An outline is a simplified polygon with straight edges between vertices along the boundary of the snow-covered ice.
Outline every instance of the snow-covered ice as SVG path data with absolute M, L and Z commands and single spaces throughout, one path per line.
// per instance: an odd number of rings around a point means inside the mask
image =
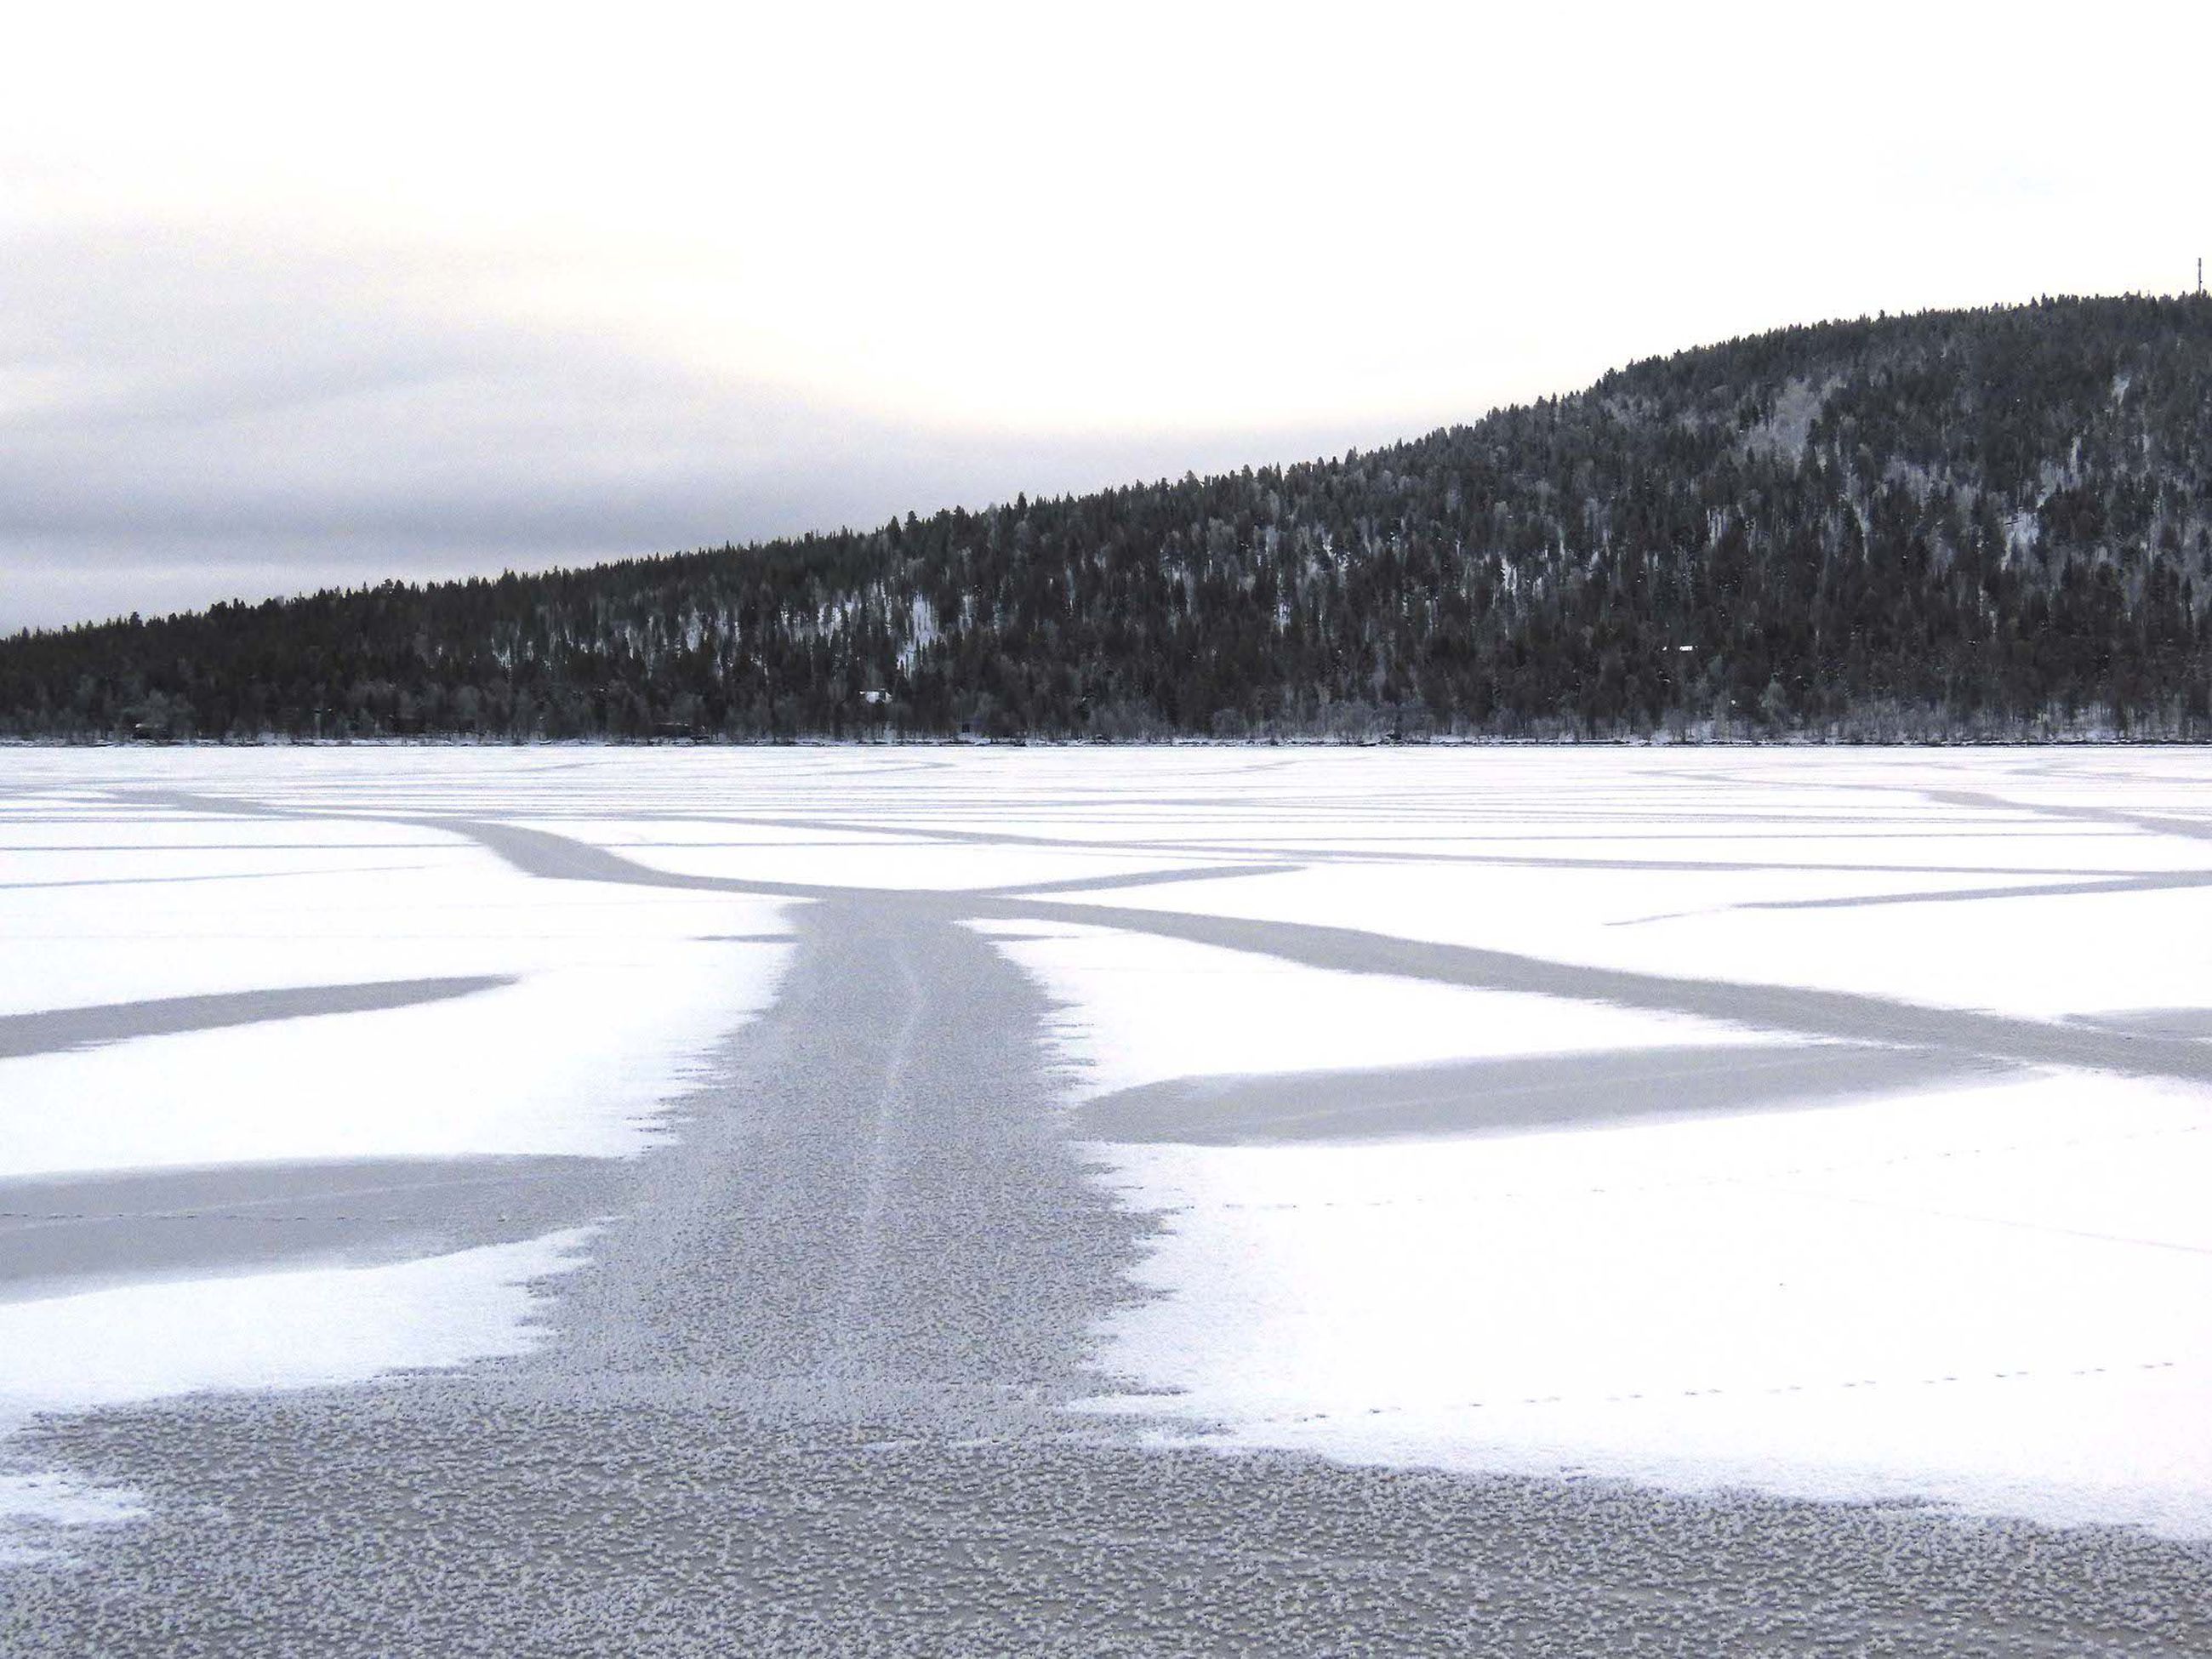
M 40 1228 L 52 1181 L 175 1171 L 453 1158 L 628 1157 L 664 1135 L 666 1108 L 696 1084 L 709 1048 L 769 1001 L 788 952 L 781 903 L 732 893 L 664 893 L 535 879 L 445 824 L 325 814 L 293 799 L 302 775 L 282 756 L 243 757 L 249 800 L 177 799 L 153 757 L 12 751 L 0 802 L 0 1207 L 15 1230 Z M 520 1352 L 535 1340 L 530 1283 L 573 1265 L 588 1235 L 576 1230 L 394 1261 L 329 1263 L 330 1248 L 302 1249 L 286 1264 L 281 1231 L 259 1224 L 276 1268 L 210 1277 L 169 1273 L 63 1293 L 0 1253 L 0 1437 L 31 1416 L 206 1389 L 296 1388 Z M 17 1468 L 0 1488 L 0 1510 L 63 1527 L 129 1517 L 131 1505 L 47 1472 Z M 433 801 L 501 815 L 495 790 Z M 56 787 L 40 773 L 98 780 Z
M 1146 1280 L 1168 1294 L 1115 1316 L 1103 1358 L 1110 1369 L 1183 1392 L 1176 1408 L 1243 1443 L 1463 1469 L 1594 1474 L 1699 1489 L 1738 1484 L 1818 1498 L 1923 1498 L 2061 1523 L 2124 1521 L 2185 1536 L 2212 1532 L 2212 1441 L 2201 1431 L 2212 1352 L 2212 1126 L 2200 1097 L 2148 1084 L 2102 1078 L 2041 1078 L 1792 1112 L 1407 1145 L 1097 1147 L 1134 1199 L 1166 1212 Z
M 1771 1040 L 1758 1031 L 1724 1023 L 1370 974 L 1334 972 L 1244 951 L 1077 924 L 1041 932 L 984 925 L 981 930 L 1039 979 L 1064 1010 L 1054 1028 L 1063 1054 L 1076 1064 L 1079 1092 L 1091 1096 L 1164 1080 L 1208 1074 L 1251 1075 L 1357 1067 L 1407 1066 L 1452 1060 L 1719 1044 L 1755 1045 Z
M 311 1387 L 359 1380 L 394 1369 L 453 1366 L 471 1358 L 526 1352 L 540 1334 L 531 1322 L 527 1285 L 575 1266 L 589 1230 L 571 1230 L 520 1243 L 486 1247 L 375 1267 L 329 1268 L 124 1285 L 37 1300 L 0 1303 L 0 1397 L 15 1413 L 71 1410 L 221 1389 Z
M 9 751 L 0 786 L 0 1178 L 299 1159 L 639 1151 L 710 1044 L 773 1000 L 796 906 L 892 904 L 973 927 L 1044 988 L 1084 1149 L 1127 1204 L 1160 1216 L 1143 1275 L 1155 1297 L 1121 1308 L 1097 1332 L 1099 1362 L 1128 1385 L 1090 1407 L 1214 1444 L 1292 1447 L 1340 1460 L 1937 1503 L 1960 1511 L 2212 1536 L 2212 766 L 2194 750 L 1278 750 Z M 530 1329 L 522 1266 L 477 1267 L 479 1296 L 435 1291 L 431 1265 L 464 1254 L 325 1270 L 415 1314 L 362 1320 L 359 1367 L 496 1352 Z M 0 1318 L 57 1320 L 52 1346 L 123 1389 L 167 1386 L 154 1341 L 95 1337 L 137 1296 L 150 1331 L 307 1273 L 125 1286 L 0 1308 Z M 257 994 L 351 994 L 390 986 L 392 1005 L 250 1018 Z M 107 1011 L 149 1032 L 80 1043 Z M 20 1411 L 34 1383 L 0 1368 Z M 1542 1109 L 1492 1110 L 1508 1091 Z
M 307 987 L 476 979 L 500 981 L 412 1006 L 239 1024 L 44 1054 L 0 1046 L 0 1090 L 17 1122 L 0 1150 L 0 1179 L 64 1170 L 313 1157 L 549 1152 L 609 1155 L 635 1149 L 703 1048 L 769 999 L 782 958 L 778 906 L 744 896 L 640 894 L 535 881 L 455 836 L 398 866 L 380 848 L 247 856 L 195 844 L 239 835 L 240 825 L 173 824 L 157 809 L 27 826 L 21 805 L 0 816 L 9 882 L 0 889 L 9 949 L 0 963 L 0 1011 L 30 1032 L 40 1012 Z M 163 854 L 106 852 L 100 841 L 143 842 L 150 831 L 173 843 Z M 328 841 L 362 842 L 357 825 L 323 824 Z

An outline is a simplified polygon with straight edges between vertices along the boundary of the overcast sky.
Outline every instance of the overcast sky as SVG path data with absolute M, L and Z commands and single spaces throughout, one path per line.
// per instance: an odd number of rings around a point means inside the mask
M 2071 292 L 2175 291 L 2212 246 L 2203 77 L 2212 51 L 2209 6 L 1293 7 L 319 6 L 14 8 L 0 75 L 0 629 L 383 578 L 488 571 L 692 546 L 1367 446 L 1584 383 L 1623 361 L 1796 321 Z

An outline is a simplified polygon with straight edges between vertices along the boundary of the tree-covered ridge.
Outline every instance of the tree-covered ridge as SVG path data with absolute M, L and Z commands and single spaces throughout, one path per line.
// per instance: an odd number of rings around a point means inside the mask
M 1802 327 L 1633 364 L 1583 392 L 1340 459 L 899 520 L 879 527 L 526 576 L 360 590 L 20 635 L 0 642 L 0 732 L 26 736 L 473 734 L 501 737 L 909 735 L 1632 735 L 1661 731 L 1906 738 L 2101 731 L 2212 736 L 2212 300 L 2086 299 Z

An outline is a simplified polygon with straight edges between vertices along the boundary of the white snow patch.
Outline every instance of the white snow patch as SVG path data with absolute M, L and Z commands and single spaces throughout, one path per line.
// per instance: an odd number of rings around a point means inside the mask
M 15 1516 L 35 1517 L 58 1525 L 88 1525 L 111 1523 L 138 1518 L 147 1513 L 138 1498 L 119 1489 L 94 1486 L 64 1474 L 0 1474 L 0 1520 Z
M 0 1060 L 0 1092 L 9 1103 L 9 1134 L 0 1145 L 0 1178 L 118 1168 L 139 1169 L 324 1158 L 520 1154 L 630 1155 L 656 1139 L 664 1107 L 701 1079 L 703 1057 L 728 1027 L 770 1000 L 787 947 L 696 943 L 672 944 L 599 967 L 544 971 L 508 985 L 416 1006 L 304 1018 L 133 1040 L 98 1048 Z
M 95 1486 L 59 1473 L 0 1474 L 0 1568 L 20 1565 L 64 1564 L 69 1559 L 53 1536 L 55 1529 L 115 1525 L 143 1518 L 149 1512 L 137 1493 L 121 1488 Z
M 1165 1214 L 1142 1281 L 1167 1295 L 1119 1311 L 1106 1325 L 1101 1363 L 1151 1389 L 1182 1389 L 1172 1411 L 1243 1444 L 1303 1449 L 1353 1461 L 1553 1475 L 1583 1472 L 1700 1490 L 1738 1484 L 1820 1498 L 1916 1498 L 2057 1523 L 2130 1522 L 2175 1535 L 2212 1536 L 2212 1331 L 2200 1314 L 2212 1301 L 2212 1109 L 2186 1089 L 2069 1074 L 1844 1107 L 1468 1140 L 1305 1147 L 1090 1146 L 1134 1203 Z M 1159 1411 L 1151 1395 L 1097 1401 L 1100 1410 Z
M 295 1389 L 356 1382 L 395 1369 L 451 1367 L 474 1358 L 524 1353 L 542 1334 L 530 1322 L 530 1282 L 574 1268 L 593 1229 L 568 1229 L 534 1239 L 374 1267 L 330 1268 L 136 1284 L 0 1305 L 0 1412 L 17 1419 L 38 1412 L 74 1411 L 212 1389 Z
M 713 1044 L 771 1001 L 789 955 L 781 902 L 743 896 L 535 879 L 459 841 L 407 871 L 331 867 L 333 852 L 272 880 L 239 869 L 266 858 L 193 842 L 265 830 L 258 820 L 180 825 L 151 807 L 70 827 L 79 839 L 173 845 L 156 854 L 83 849 L 21 855 L 65 885 L 0 890 L 0 927 L 16 947 L 0 954 L 0 1016 L 173 998 L 426 978 L 507 977 L 516 982 L 410 1006 L 264 1021 L 0 1060 L 0 1093 L 10 1121 L 0 1149 L 0 1179 L 87 1170 L 322 1158 L 520 1153 L 631 1154 L 653 1139 L 658 1113 L 694 1084 Z M 159 874 L 152 884 L 112 884 L 117 867 L 139 872 L 149 858 Z M 360 836 L 359 825 L 321 823 L 326 841 Z

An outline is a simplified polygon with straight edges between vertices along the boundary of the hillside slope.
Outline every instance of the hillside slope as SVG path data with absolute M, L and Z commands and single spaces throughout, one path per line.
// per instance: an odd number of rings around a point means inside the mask
M 499 580 L 380 587 L 0 640 L 0 733 L 33 737 L 452 734 L 505 737 L 908 735 L 1628 736 L 1652 732 L 1885 738 L 2212 732 L 2212 299 L 2087 299 L 1802 327 L 1632 365 L 1587 390 L 1344 459 L 896 521 L 878 528 Z

